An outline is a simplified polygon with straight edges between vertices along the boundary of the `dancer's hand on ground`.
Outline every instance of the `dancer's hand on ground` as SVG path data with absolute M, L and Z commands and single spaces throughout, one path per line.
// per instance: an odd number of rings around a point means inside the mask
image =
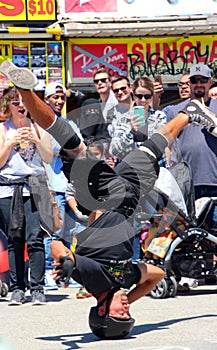
M 59 263 L 52 264 L 55 266 L 56 264 L 56 270 L 55 268 L 54 274 L 56 274 L 54 280 L 57 280 L 62 279 L 64 282 L 64 286 L 65 288 L 68 287 L 70 279 L 72 275 L 74 268 L 74 264 L 70 258 L 71 257 L 66 256 L 62 258 L 61 258 L 59 262 Z
M 52 265 L 56 267 L 55 271 L 53 271 L 54 276 L 55 274 L 54 280 L 57 280 L 64 279 L 64 287 L 67 287 L 74 267 L 74 258 L 72 253 L 70 249 L 69 249 L 60 241 L 53 240 L 50 245 L 51 253 L 55 261 Z

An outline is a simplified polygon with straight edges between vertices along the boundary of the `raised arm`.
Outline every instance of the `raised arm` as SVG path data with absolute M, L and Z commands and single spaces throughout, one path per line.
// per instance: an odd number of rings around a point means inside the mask
M 54 113 L 50 107 L 43 101 L 31 90 L 26 90 L 18 88 L 19 91 L 22 96 L 24 102 L 31 116 L 38 125 L 44 129 L 50 134 L 54 137 L 61 146 L 70 156 L 74 157 L 78 155 L 81 157 L 86 157 L 86 147 L 84 143 L 80 139 L 75 132 L 70 123 L 67 123 L 62 120 L 57 119 Z

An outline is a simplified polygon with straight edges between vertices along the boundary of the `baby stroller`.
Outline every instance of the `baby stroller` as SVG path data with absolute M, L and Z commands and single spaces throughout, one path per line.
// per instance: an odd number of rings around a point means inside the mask
M 206 219 L 213 206 L 217 204 L 217 198 L 204 198 L 200 200 L 200 205 L 197 205 L 197 211 L 195 208 L 193 185 L 191 173 L 187 163 L 180 162 L 177 168 L 172 170 L 174 175 L 168 170 L 163 168 L 154 188 L 145 198 L 148 203 L 152 205 L 153 211 L 149 214 L 143 210 L 137 215 L 143 224 L 149 222 L 149 228 L 142 232 L 141 244 L 142 258 L 147 262 L 152 263 L 163 268 L 166 274 L 165 278 L 151 291 L 150 295 L 154 298 L 174 297 L 177 293 L 178 281 L 183 277 L 198 279 L 211 278 L 216 278 L 216 273 L 213 260 L 209 261 L 210 257 L 217 256 L 217 231 L 214 227 L 213 231 L 207 230 Z M 175 177 L 181 178 L 180 187 L 175 179 Z

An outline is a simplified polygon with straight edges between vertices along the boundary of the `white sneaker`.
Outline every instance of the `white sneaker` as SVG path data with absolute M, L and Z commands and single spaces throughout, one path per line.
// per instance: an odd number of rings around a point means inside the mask
M 188 115 L 190 123 L 195 122 L 200 124 L 204 126 L 206 130 L 216 137 L 217 137 L 217 116 L 215 115 L 211 112 L 201 103 L 199 101 L 194 99 L 195 100 L 191 100 L 181 112 L 182 112 Z
M 182 277 L 179 283 L 179 284 L 183 286 L 186 285 L 187 285 L 192 288 L 196 288 L 198 285 L 198 280 L 197 280 L 193 278 Z
M 38 84 L 38 80 L 36 77 L 29 69 L 25 68 L 20 68 L 14 65 L 11 61 L 7 60 L 5 60 L 0 66 L 0 71 L 16 86 L 23 89 L 31 89 Z
M 46 270 L 45 275 L 45 283 L 44 290 L 58 290 L 58 286 L 53 278 L 55 276 L 51 274 L 52 270 Z

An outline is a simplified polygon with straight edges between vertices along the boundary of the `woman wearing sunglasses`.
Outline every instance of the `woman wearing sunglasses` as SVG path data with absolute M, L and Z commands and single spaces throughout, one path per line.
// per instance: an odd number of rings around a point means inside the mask
M 153 107 L 154 85 L 150 78 L 146 77 L 140 77 L 135 80 L 132 86 L 132 90 L 135 103 L 136 106 L 144 107 L 145 123 L 145 127 L 140 131 L 143 132 L 144 136 L 150 138 L 150 137 L 156 129 L 166 124 L 166 117 L 165 113 L 158 110 L 154 110 Z M 132 118 L 132 128 L 136 131 L 140 129 L 140 125 L 139 118 Z
M 12 293 L 9 305 L 21 305 L 25 300 L 25 293 L 26 287 L 24 279 L 24 249 L 26 241 L 29 258 L 30 272 L 30 291 L 33 305 L 45 304 L 45 297 L 43 291 L 45 267 L 45 257 L 43 240 L 43 236 L 40 224 L 48 231 L 52 232 L 52 206 L 50 202 L 50 213 L 49 210 L 49 194 L 45 177 L 45 170 L 42 162 L 49 163 L 52 159 L 52 152 L 50 136 L 48 133 L 32 122 L 28 116 L 28 112 L 23 101 L 21 96 L 15 87 L 4 90 L 1 100 L 1 110 L 8 118 L 6 121 L 0 124 L 0 216 L 1 226 L 8 239 L 8 248 L 10 272 L 10 290 Z M 44 221 L 40 208 L 42 208 L 44 202 Z M 43 226 L 46 222 L 47 226 Z
M 141 142 L 150 137 L 156 129 L 161 127 L 166 124 L 166 115 L 162 111 L 154 110 L 152 106 L 154 91 L 154 83 L 147 77 L 142 77 L 135 80 L 131 88 L 130 84 L 121 84 L 126 87 L 124 91 L 120 91 L 122 88 L 115 89 L 116 85 L 113 83 L 113 91 L 117 96 L 119 104 L 115 109 L 123 110 L 123 113 L 119 113 L 114 119 L 115 123 L 115 127 L 113 130 L 112 138 L 109 151 L 112 156 L 116 157 L 120 160 L 129 152 L 133 149 L 139 146 Z M 144 108 L 143 113 L 146 119 L 141 127 L 141 118 L 134 113 L 134 106 L 139 106 Z M 121 100 L 122 95 L 129 96 L 128 107 L 126 111 L 126 98 Z M 134 101 L 131 102 L 131 93 Z M 165 164 L 165 157 L 164 159 L 164 166 Z

